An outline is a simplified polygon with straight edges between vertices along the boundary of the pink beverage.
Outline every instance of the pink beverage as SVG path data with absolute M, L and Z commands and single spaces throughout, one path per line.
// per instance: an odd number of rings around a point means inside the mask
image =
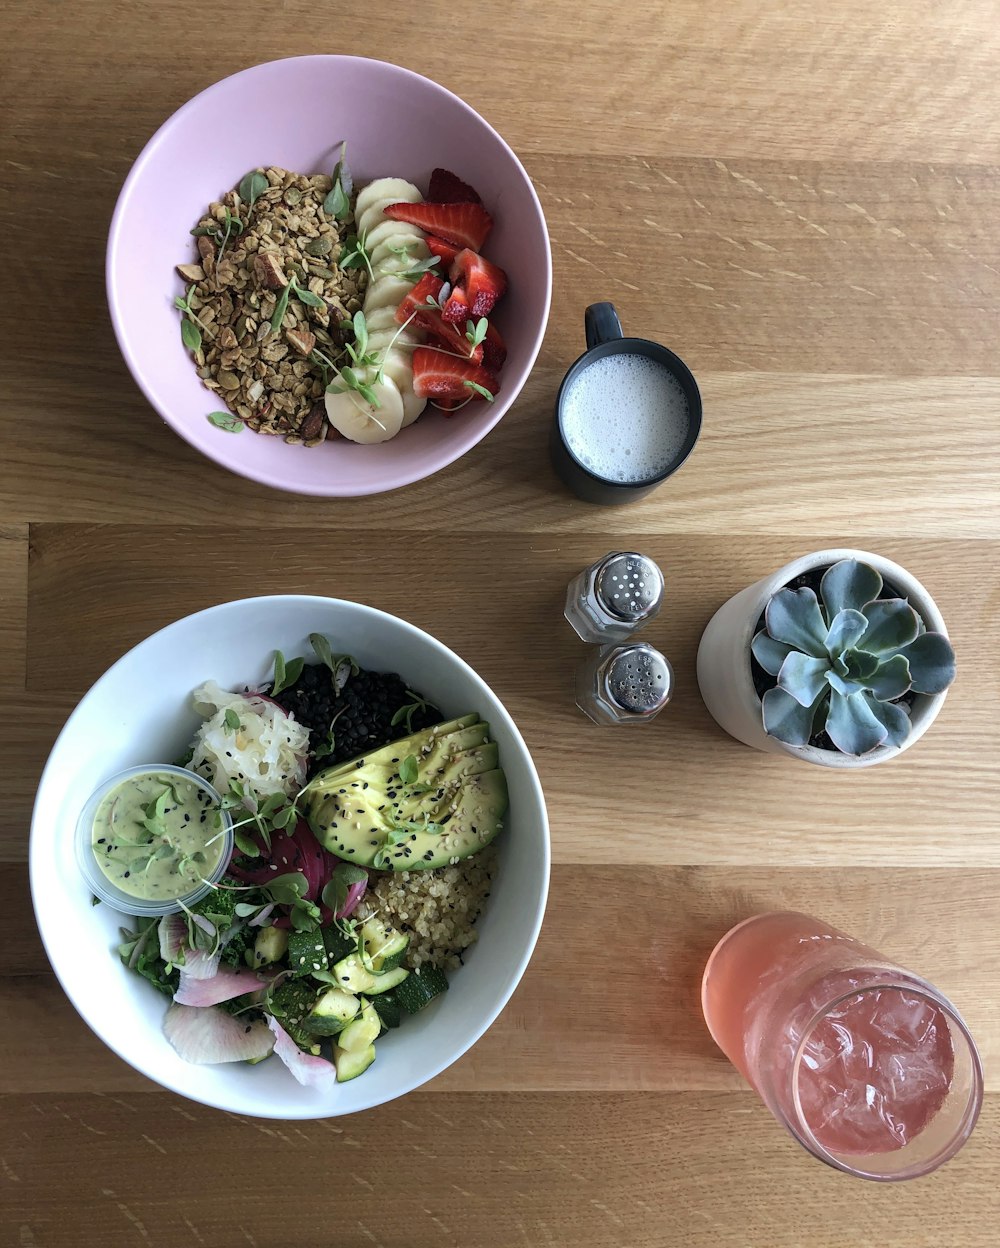
M 982 1103 L 982 1070 L 974 1041 L 954 1007 L 931 985 L 839 930 L 802 914 L 784 912 L 756 916 L 733 928 L 714 949 L 703 976 L 702 999 L 705 1018 L 714 1039 L 783 1125 L 814 1155 L 846 1172 L 874 1179 L 904 1179 L 930 1172 L 956 1153 L 973 1129 Z

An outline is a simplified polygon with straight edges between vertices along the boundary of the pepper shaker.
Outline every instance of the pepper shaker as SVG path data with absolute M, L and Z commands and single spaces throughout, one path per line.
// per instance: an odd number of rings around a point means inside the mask
M 640 642 L 627 645 L 609 645 L 602 647 L 584 662 L 577 671 L 576 694 L 577 705 L 597 724 L 646 723 L 653 719 L 671 699 L 673 688 L 673 672 L 669 661 L 649 643 Z
M 570 584 L 567 590 L 565 618 L 584 641 L 602 643 L 625 640 L 658 614 L 662 602 L 664 582 L 660 569 L 653 560 L 639 553 L 616 551 L 609 554 L 581 572 Z

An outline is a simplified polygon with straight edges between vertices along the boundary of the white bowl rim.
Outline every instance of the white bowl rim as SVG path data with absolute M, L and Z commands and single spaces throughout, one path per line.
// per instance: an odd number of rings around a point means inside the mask
M 278 491 L 303 496 L 328 497 L 374 497 L 382 493 L 389 493 L 433 476 L 450 466 L 488 436 L 521 395 L 521 389 L 500 414 L 493 418 L 474 443 L 456 448 L 454 455 L 428 473 L 417 469 L 399 474 L 393 485 L 376 491 L 354 493 L 348 486 L 335 492 L 305 485 L 294 488 L 283 486 L 264 470 L 235 465 L 222 451 L 196 444 L 188 435 L 186 423 L 177 420 L 153 396 L 153 389 L 135 359 L 125 351 L 118 307 L 113 295 L 115 259 L 118 251 L 118 238 L 132 189 L 163 138 L 179 116 L 186 114 L 233 80 L 282 62 L 326 61 L 331 63 L 360 62 L 385 67 L 408 77 L 429 83 L 489 129 L 496 137 L 522 175 L 543 226 L 544 246 L 544 314 L 538 340 L 526 361 L 524 386 L 530 378 L 542 346 L 551 310 L 552 276 L 551 242 L 544 212 L 532 179 L 513 149 L 491 123 L 462 98 L 435 80 L 392 62 L 362 56 L 327 53 L 313 53 L 256 63 L 212 83 L 190 98 L 163 121 L 136 156 L 119 192 L 109 227 L 105 257 L 105 290 L 109 313 L 119 351 L 130 374 L 146 400 L 165 423 L 193 449 L 225 470 Z
M 161 1087 L 190 1100 L 229 1112 L 248 1112 L 195 1094 L 174 1081 L 163 1077 L 120 1049 L 111 1032 L 101 1031 L 91 1017 L 82 991 L 71 989 L 59 971 L 52 951 L 53 947 L 39 913 L 37 898 L 44 887 L 41 875 L 48 865 L 43 861 L 37 824 L 39 797 L 59 762 L 57 755 L 86 704 L 95 694 L 96 687 L 138 652 L 171 630 L 207 615 L 237 610 L 252 604 L 275 601 L 325 609 L 343 605 L 386 620 L 418 636 L 449 658 L 486 692 L 496 704 L 506 728 L 520 746 L 531 794 L 540 817 L 543 865 L 539 901 L 523 952 L 506 977 L 492 1010 L 473 1028 L 469 1042 L 461 1051 L 439 1058 L 429 1069 L 406 1081 L 388 1098 L 373 1093 L 349 1111 L 360 1112 L 396 1100 L 432 1080 L 475 1046 L 506 1006 L 531 960 L 545 913 L 551 870 L 551 843 L 549 821 L 542 787 L 529 749 L 509 712 L 488 684 L 461 657 L 429 633 L 391 613 L 351 600 L 304 594 L 277 594 L 230 600 L 184 616 L 157 630 L 128 650 L 99 677 L 71 712 L 52 746 L 37 787 L 29 837 L 29 882 L 34 913 L 41 940 L 55 977 L 82 1020 L 104 1044 L 131 1067 Z M 255 1116 L 286 1120 L 339 1116 L 336 1111 L 332 1114 L 266 1114 L 258 1112 Z

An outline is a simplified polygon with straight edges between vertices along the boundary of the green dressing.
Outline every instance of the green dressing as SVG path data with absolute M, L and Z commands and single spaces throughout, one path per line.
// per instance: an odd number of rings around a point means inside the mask
M 129 777 L 104 796 L 95 813 L 91 842 L 99 869 L 114 886 L 130 896 L 151 901 L 168 901 L 187 896 L 216 870 L 227 840 L 215 821 L 216 804 L 211 795 L 190 779 L 153 770 Z

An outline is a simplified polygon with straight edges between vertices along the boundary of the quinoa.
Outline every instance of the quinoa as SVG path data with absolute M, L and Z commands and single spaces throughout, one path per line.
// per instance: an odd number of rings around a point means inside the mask
M 479 853 L 452 865 L 437 870 L 388 873 L 380 876 L 366 895 L 358 911 L 366 917 L 376 910 L 383 919 L 411 937 L 406 960 L 412 970 L 426 964 L 446 969 L 455 969 L 461 965 L 463 952 L 477 940 L 475 923 L 484 910 L 496 869 L 496 849 L 491 846 Z

